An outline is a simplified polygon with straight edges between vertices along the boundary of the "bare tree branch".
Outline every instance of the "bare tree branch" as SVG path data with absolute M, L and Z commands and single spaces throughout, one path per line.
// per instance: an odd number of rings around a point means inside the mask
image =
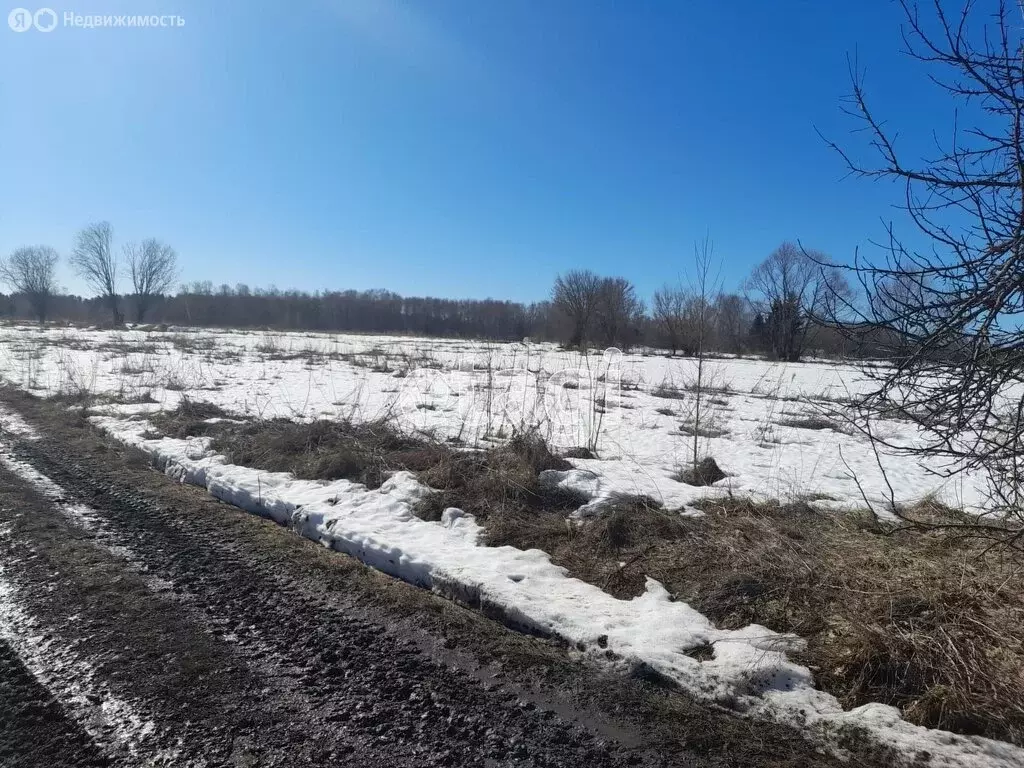
M 935 68 L 931 79 L 957 106 L 950 140 L 930 159 L 915 163 L 904 158 L 892 134 L 869 108 L 862 74 L 851 64 L 852 93 L 845 109 L 862 124 L 874 162 L 866 162 L 827 139 L 855 176 L 895 180 L 903 185 L 904 208 L 912 224 L 931 246 L 926 249 L 910 249 L 889 224 L 875 260 L 855 259 L 848 269 L 865 294 L 863 306 L 837 300 L 832 323 L 875 355 L 886 357 L 891 365 L 865 368 L 876 385 L 863 404 L 870 415 L 896 415 L 916 421 L 923 439 L 913 446 L 889 445 L 875 434 L 876 445 L 926 455 L 936 472 L 947 475 L 971 469 L 987 473 L 992 513 L 1024 524 L 1024 491 L 1022 415 L 1024 411 L 1024 325 L 1024 151 L 1021 144 L 1024 107 L 1024 62 L 1020 8 L 999 0 L 984 3 L 966 2 L 954 17 L 941 0 L 933 0 L 926 15 L 908 0 L 900 0 L 906 20 L 904 35 L 908 55 Z

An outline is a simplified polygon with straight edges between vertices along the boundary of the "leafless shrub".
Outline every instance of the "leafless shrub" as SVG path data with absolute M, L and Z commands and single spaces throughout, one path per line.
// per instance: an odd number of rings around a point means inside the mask
M 624 349 L 630 348 L 639 336 L 639 330 L 644 314 L 644 303 L 637 297 L 635 288 L 629 280 L 621 277 L 604 277 L 599 282 L 599 299 L 594 319 L 594 323 L 597 341 L 605 346 L 617 345 Z
M 594 273 L 588 270 L 573 270 L 557 277 L 552 292 L 552 304 L 572 321 L 573 328 L 569 342 L 570 348 L 582 348 L 587 340 L 600 300 L 601 279 Z
M 833 265 L 825 254 L 809 250 L 790 242 L 784 242 L 755 269 L 748 279 L 745 287 L 752 300 L 767 318 L 766 322 L 769 345 L 774 359 L 792 362 L 798 361 L 803 353 L 810 327 L 809 319 L 821 316 L 838 302 L 850 300 L 851 291 L 842 271 Z
M 680 348 L 686 350 L 687 324 L 686 309 L 689 298 L 685 290 L 680 286 L 667 285 L 655 292 L 653 297 L 652 314 L 654 321 L 663 334 L 673 357 Z

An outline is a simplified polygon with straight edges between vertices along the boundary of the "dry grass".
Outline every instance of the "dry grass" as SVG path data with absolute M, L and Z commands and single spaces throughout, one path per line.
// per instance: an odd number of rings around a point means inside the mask
M 156 429 L 165 436 L 182 439 L 192 437 L 212 435 L 223 428 L 222 422 L 210 423 L 206 420 L 228 418 L 229 414 L 218 406 L 207 402 L 194 400 L 183 396 L 175 409 L 158 412 L 149 416 L 149 420 Z
M 540 486 L 539 473 L 547 469 L 569 469 L 572 464 L 552 453 L 546 443 L 535 434 L 519 434 L 500 445 L 483 451 L 459 450 L 456 446 L 406 434 L 388 422 L 319 421 L 299 423 L 284 419 L 243 422 L 230 420 L 210 422 L 211 418 L 225 419 L 226 413 L 212 404 L 183 399 L 178 408 L 155 415 L 152 422 L 161 433 L 174 437 L 210 436 L 212 449 L 225 455 L 229 462 L 270 471 L 288 472 L 300 478 L 325 480 L 348 479 L 377 489 L 391 473 L 401 470 L 416 472 L 424 483 L 438 490 L 417 510 L 424 518 L 438 520 L 445 507 L 456 506 L 487 521 L 507 511 L 540 510 L 571 511 L 586 502 L 585 498 Z
M 726 629 L 755 623 L 808 638 L 808 649 L 797 660 L 811 667 L 820 687 L 836 695 L 847 708 L 875 701 L 895 705 L 913 723 L 1024 744 L 1024 645 L 1019 628 L 1024 620 L 1024 580 L 1020 564 L 984 549 L 984 543 L 931 532 L 886 529 L 866 514 L 818 512 L 807 504 L 757 504 L 739 499 L 702 502 L 704 518 L 685 518 L 644 497 L 623 496 L 613 502 L 602 516 L 578 526 L 557 512 L 502 514 L 487 524 L 489 543 L 542 549 L 573 575 L 625 600 L 643 593 L 647 576 L 660 581 L 677 598 L 687 602 Z M 944 510 L 930 505 L 921 515 L 944 516 Z
M 674 475 L 672 479 L 689 485 L 698 487 L 709 486 L 727 477 L 726 473 L 718 466 L 716 461 L 710 457 L 705 457 L 695 464 L 682 469 Z
M 663 383 L 654 388 L 650 393 L 652 396 L 667 399 L 685 399 L 689 397 L 689 393 L 685 390 Z
M 839 432 L 844 431 L 844 426 L 838 421 L 819 414 L 806 414 L 784 419 L 777 422 L 779 426 L 813 430 L 819 430 L 830 429 Z
M 568 449 L 563 452 L 563 457 L 569 459 L 581 459 L 592 460 L 597 458 L 596 454 L 589 448 L 582 446 L 576 446 Z
M 729 434 L 728 430 L 721 426 L 720 420 L 712 416 L 701 419 L 699 423 L 691 418 L 684 421 L 680 424 L 679 429 L 680 434 L 691 437 L 695 436 L 705 438 L 719 438 Z
M 610 500 L 600 516 L 581 525 L 566 519 L 565 514 L 552 510 L 502 514 L 487 524 L 487 542 L 492 545 L 508 545 L 523 549 L 537 548 L 548 552 L 554 562 L 569 569 L 571 575 L 596 585 L 616 596 L 631 597 L 643 593 L 645 584 L 645 570 L 637 565 L 656 547 L 668 542 L 677 542 L 686 535 L 688 521 L 676 513 L 665 511 L 658 502 L 647 497 L 622 494 Z
M 300 478 L 326 480 L 346 479 L 362 483 L 371 488 L 378 488 L 392 472 L 399 470 L 422 471 L 442 461 L 449 451 L 445 446 L 431 443 L 403 434 L 389 424 L 382 422 L 358 423 L 323 420 L 305 424 L 282 419 L 275 419 L 250 423 L 224 424 L 214 432 L 213 449 L 224 454 L 230 462 L 271 471 L 289 472 Z
M 932 532 L 883 530 L 874 519 L 854 513 L 822 513 L 805 504 L 782 505 L 732 500 L 703 503 L 706 518 L 686 521 L 686 535 L 652 545 L 635 565 L 723 627 L 739 627 L 753 622 L 808 638 L 809 646 L 801 661 L 813 668 L 819 685 L 850 707 L 877 701 L 898 706 L 910 720 L 923 725 L 1024 743 L 1024 645 L 1018 628 L 1024 620 L 1024 581 L 1020 564 L 985 549 L 983 543 Z
M 517 434 L 502 444 L 484 451 L 450 451 L 441 461 L 419 474 L 420 481 L 439 491 L 423 503 L 418 512 L 423 519 L 436 520 L 447 507 L 456 507 L 473 514 L 488 526 L 488 541 L 498 542 L 504 535 L 497 532 L 517 528 L 523 518 L 548 516 L 558 525 L 564 525 L 564 516 L 588 501 L 579 495 L 544 486 L 539 479 L 539 474 L 548 469 L 563 470 L 571 468 L 571 464 L 553 453 L 543 439 L 533 433 Z
M 688 392 L 695 393 L 699 392 L 703 394 L 731 395 L 734 391 L 731 385 L 727 383 L 719 383 L 713 376 L 699 383 L 694 379 L 684 383 L 681 388 Z

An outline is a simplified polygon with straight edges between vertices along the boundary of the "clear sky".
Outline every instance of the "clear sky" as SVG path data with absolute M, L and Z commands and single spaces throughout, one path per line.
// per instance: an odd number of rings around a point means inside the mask
M 815 129 L 860 147 L 839 101 L 849 90 L 846 56 L 856 51 L 877 110 L 901 131 L 901 143 L 915 159 L 930 148 L 932 125 L 948 131 L 951 112 L 915 63 L 900 54 L 900 8 L 885 0 L 840 3 L 829 0 L 300 0 L 271 4 L 248 0 L 93 1 L 52 7 L 59 14 L 178 14 L 184 27 L 32 30 L 20 34 L 0 25 L 0 253 L 24 244 L 49 243 L 66 255 L 76 229 L 94 220 L 110 220 L 118 242 L 155 235 L 179 250 L 183 279 L 310 289 L 385 288 L 406 294 L 527 300 L 544 298 L 556 273 L 578 267 L 627 276 L 645 297 L 666 280 L 686 279 L 694 241 L 710 233 L 729 288 L 783 239 L 798 239 L 843 261 L 882 233 L 880 219 L 897 216 L 898 188 L 844 177 L 844 167 L 815 134 Z M 61 283 L 76 291 L 81 284 L 62 266 Z

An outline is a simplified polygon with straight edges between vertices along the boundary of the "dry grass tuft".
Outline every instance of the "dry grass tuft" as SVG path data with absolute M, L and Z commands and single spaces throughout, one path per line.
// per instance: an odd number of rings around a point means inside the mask
M 492 545 L 508 545 L 523 549 L 538 548 L 550 554 L 554 562 L 567 568 L 573 576 L 594 584 L 617 597 L 627 598 L 643 594 L 647 578 L 642 563 L 651 552 L 666 542 L 679 542 L 688 535 L 688 520 L 675 513 L 664 510 L 658 502 L 648 497 L 623 494 L 610 499 L 601 515 L 582 524 L 566 518 L 566 510 L 548 509 L 507 512 L 491 519 L 487 524 L 487 542 Z
M 230 418 L 229 414 L 217 405 L 202 401 L 193 400 L 183 396 L 176 408 L 151 415 L 149 419 L 155 428 L 161 433 L 166 436 L 180 439 L 214 434 L 222 428 L 219 423 L 208 423 L 207 419 L 221 419 Z
M 581 446 L 577 446 L 568 449 L 563 452 L 563 456 L 568 459 L 596 459 L 597 457 L 591 449 Z
M 821 414 L 804 414 L 781 420 L 777 422 L 779 426 L 812 430 L 822 430 L 829 429 L 839 432 L 845 431 L 846 427 L 837 420 Z
M 706 457 L 693 466 L 689 466 L 681 470 L 673 476 L 676 481 L 699 487 L 709 486 L 727 477 L 712 457 Z
M 729 434 L 728 430 L 722 427 L 719 420 L 714 418 L 700 419 L 700 423 L 695 422 L 692 418 L 681 423 L 679 429 L 680 434 L 691 437 L 695 436 L 705 438 L 718 438 Z
M 364 484 L 370 488 L 378 488 L 392 472 L 399 470 L 420 471 L 433 466 L 444 459 L 450 450 L 444 446 L 424 441 L 404 434 L 385 422 L 357 423 L 322 420 L 304 424 L 281 419 L 240 424 L 226 424 L 213 438 L 212 449 L 224 453 L 230 462 L 272 471 L 289 472 L 300 478 L 326 480 L 346 479 Z
M 651 396 L 667 399 L 685 399 L 690 396 L 685 390 L 666 384 L 660 384 L 650 392 Z
M 544 511 L 571 512 L 588 500 L 578 495 L 545 486 L 540 482 L 539 474 L 546 470 L 566 470 L 573 466 L 564 459 L 555 455 L 543 439 L 531 432 L 514 436 L 503 444 L 484 451 L 451 451 L 439 462 L 419 474 L 420 481 L 439 491 L 425 500 L 417 512 L 426 519 L 437 520 L 445 508 L 457 507 L 488 522 L 488 535 L 499 525 L 516 526 L 519 515 L 530 515 Z

